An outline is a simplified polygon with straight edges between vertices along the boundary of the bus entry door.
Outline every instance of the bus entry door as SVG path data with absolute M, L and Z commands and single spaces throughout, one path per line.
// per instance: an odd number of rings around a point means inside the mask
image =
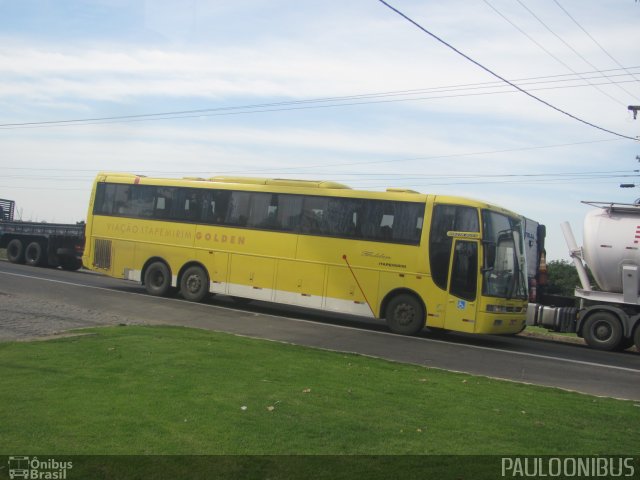
M 450 269 L 445 321 L 444 328 L 464 332 L 474 332 L 477 312 L 478 271 L 478 255 L 479 245 L 478 240 L 454 239 Z

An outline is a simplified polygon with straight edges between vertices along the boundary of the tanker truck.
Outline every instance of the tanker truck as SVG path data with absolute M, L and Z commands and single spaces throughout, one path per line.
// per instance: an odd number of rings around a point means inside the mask
M 568 221 L 561 226 L 582 287 L 576 289 L 574 294 L 580 306 L 556 306 L 547 304 L 533 303 L 528 307 L 527 325 L 539 325 L 553 331 L 574 332 L 585 340 L 588 345 L 597 349 L 610 351 L 627 349 L 635 344 L 640 353 L 640 204 L 628 204 L 586 201 L 582 203 L 597 207 L 585 216 L 582 248 L 578 247 Z M 589 269 L 597 285 L 591 286 L 585 263 Z

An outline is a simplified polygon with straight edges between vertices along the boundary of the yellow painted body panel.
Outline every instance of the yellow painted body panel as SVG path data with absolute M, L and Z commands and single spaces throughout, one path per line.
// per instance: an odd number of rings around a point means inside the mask
M 311 306 L 315 308 L 322 308 L 323 304 L 322 300 L 325 294 L 325 287 L 327 266 L 319 263 L 303 262 L 295 260 L 279 260 L 278 267 L 276 285 L 276 301 L 282 301 L 282 303 L 291 303 L 295 305 L 302 305 Z M 277 295 L 280 292 L 289 292 L 290 296 L 285 293 Z

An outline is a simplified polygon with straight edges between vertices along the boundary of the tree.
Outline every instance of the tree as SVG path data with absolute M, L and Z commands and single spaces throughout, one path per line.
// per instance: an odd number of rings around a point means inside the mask
M 580 285 L 579 277 L 575 266 L 571 263 L 565 260 L 554 260 L 547 263 L 548 284 L 546 290 L 548 294 L 573 297 L 575 288 Z
M 574 264 L 565 260 L 554 260 L 547 263 L 547 275 L 548 281 L 546 293 L 550 295 L 556 295 L 568 297 L 574 297 L 575 287 L 582 288 L 578 273 Z M 599 289 L 590 270 L 585 265 L 590 284 L 595 291 Z

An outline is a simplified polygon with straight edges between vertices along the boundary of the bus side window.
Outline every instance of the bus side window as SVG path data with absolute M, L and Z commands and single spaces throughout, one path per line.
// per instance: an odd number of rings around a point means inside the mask
M 357 222 L 358 218 L 357 211 L 361 209 L 361 202 L 359 199 L 337 198 L 329 198 L 328 202 L 327 217 L 327 233 L 332 236 L 347 238 L 351 238 L 356 236 L 357 228 Z
M 304 198 L 304 203 L 301 221 L 301 233 L 318 234 L 325 233 L 325 216 L 328 206 L 328 198 L 322 197 L 313 197 L 309 196 Z
M 303 197 L 299 195 L 278 194 L 277 202 L 278 206 L 277 214 L 279 227 L 284 231 L 297 231 L 300 225 L 302 212 Z
M 218 225 L 223 225 L 226 217 L 231 193 L 230 191 L 218 190 L 207 190 L 202 193 L 202 201 L 204 204 L 204 222 L 209 224 Z
M 274 205 L 272 199 L 275 195 L 268 193 L 262 193 L 254 192 L 250 194 L 250 198 L 247 226 L 252 228 L 271 229 L 276 229 L 276 223 L 277 205 Z
M 201 216 L 202 198 L 202 193 L 196 189 L 179 189 L 178 194 L 178 207 L 174 217 L 176 220 L 199 221 Z
M 225 225 L 246 227 L 249 218 L 250 210 L 251 192 L 232 191 L 229 203 L 229 208 L 227 209 L 226 216 L 224 223 Z
M 116 189 L 117 185 L 113 184 L 99 183 L 96 190 L 96 195 L 94 207 L 94 214 L 101 214 L 110 215 L 114 213 L 113 211 Z
M 125 215 L 129 212 L 130 198 L 130 186 L 128 185 L 121 184 L 116 186 L 114 201 L 114 213 L 118 215 Z
M 422 232 L 424 211 L 424 204 L 414 203 L 395 203 L 393 210 L 393 222 L 392 239 L 395 241 L 412 244 L 419 244 Z
M 157 187 L 156 192 L 154 217 L 160 219 L 167 219 L 175 217 L 175 213 L 171 211 L 178 206 L 177 201 L 177 189 L 173 187 Z
M 144 185 L 138 185 L 133 189 L 131 215 L 137 218 L 152 218 L 154 211 L 154 199 L 156 187 Z
M 393 236 L 393 229 L 394 215 L 387 214 L 383 214 L 381 221 L 380 228 L 380 238 L 383 240 L 391 240 Z

